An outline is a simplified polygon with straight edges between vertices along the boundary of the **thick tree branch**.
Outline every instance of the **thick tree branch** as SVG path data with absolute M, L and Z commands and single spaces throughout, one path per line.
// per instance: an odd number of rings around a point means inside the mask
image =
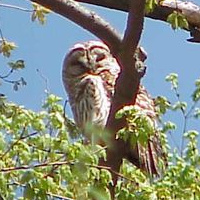
M 153 12 L 146 14 L 146 18 L 147 17 L 154 19 L 163 21 L 167 22 L 167 18 L 174 10 L 178 10 L 182 12 L 186 17 L 189 23 L 189 27 L 188 31 L 190 32 L 192 37 L 187 41 L 196 42 L 200 42 L 200 7 L 190 2 L 185 2 L 178 0 L 164 0 L 160 5 L 155 8 Z M 127 12 L 129 8 L 129 4 L 131 0 L 78 0 L 76 1 L 92 4 L 109 8 L 123 11 Z M 158 0 L 158 2 L 162 2 L 160 1 Z
M 115 171 L 119 171 L 120 166 L 124 157 L 126 157 L 126 145 L 124 141 L 120 140 L 116 140 L 116 134 L 119 129 L 122 128 L 123 121 L 115 119 L 115 115 L 116 111 L 123 107 L 124 105 L 129 104 L 134 104 L 136 96 L 140 82 L 140 77 L 135 67 L 135 63 L 134 54 L 139 42 L 142 31 L 143 25 L 144 16 L 145 0 L 132 0 L 130 6 L 126 31 L 125 32 L 120 51 L 118 57 L 117 55 L 118 61 L 122 66 L 122 70 L 116 83 L 115 95 L 112 102 L 110 114 L 107 123 L 107 127 L 111 134 L 111 145 L 108 149 L 107 154 L 107 161 L 106 165 L 110 167 Z M 113 181 L 115 186 L 118 177 L 116 174 L 113 174 Z M 114 199 L 114 188 L 110 188 L 112 199 Z
M 110 48 L 113 54 L 116 54 L 120 45 L 121 41 L 121 37 L 114 28 L 112 28 L 109 24 L 109 23 L 104 20 L 99 16 L 93 12 L 88 10 L 84 7 L 83 7 L 78 3 L 72 0 L 32 0 L 30 1 L 35 2 L 69 19 L 95 35 L 106 43 Z

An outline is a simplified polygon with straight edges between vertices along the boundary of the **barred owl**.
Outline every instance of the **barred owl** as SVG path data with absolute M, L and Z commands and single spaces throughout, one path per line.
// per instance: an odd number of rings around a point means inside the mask
M 120 67 L 116 59 L 112 55 L 108 47 L 103 42 L 97 41 L 90 41 L 88 42 L 76 44 L 66 56 L 64 61 L 62 75 L 64 86 L 68 94 L 70 104 L 76 124 L 82 131 L 88 123 L 91 123 L 101 127 L 105 126 L 109 114 L 112 98 L 114 94 L 116 80 L 120 72 Z M 157 133 L 152 137 L 154 138 L 149 139 L 148 144 L 145 148 L 137 143 L 133 149 L 128 143 L 127 148 L 131 148 L 127 152 L 126 158 L 138 167 L 152 174 L 158 174 L 158 157 L 160 157 L 162 153 L 161 146 Z M 140 86 L 138 92 L 135 105 L 149 116 L 150 116 L 154 124 L 156 117 L 153 101 L 143 86 Z

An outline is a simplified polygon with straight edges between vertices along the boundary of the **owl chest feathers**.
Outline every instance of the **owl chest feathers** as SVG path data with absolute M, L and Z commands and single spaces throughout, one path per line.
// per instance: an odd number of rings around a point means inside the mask
M 79 80 L 81 81 L 77 81 L 77 86 L 76 84 L 73 88 L 73 92 L 70 92 L 70 94 L 74 94 L 69 96 L 70 104 L 71 105 L 75 120 L 78 126 L 83 128 L 83 127 L 89 123 L 101 126 L 105 126 L 108 116 L 110 108 L 111 102 L 112 92 L 110 88 L 105 83 L 100 76 L 90 75 L 89 75 Z

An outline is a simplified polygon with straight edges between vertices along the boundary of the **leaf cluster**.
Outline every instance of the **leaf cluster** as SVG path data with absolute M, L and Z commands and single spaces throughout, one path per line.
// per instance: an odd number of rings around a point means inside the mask
M 126 126 L 118 131 L 117 136 L 121 138 L 126 141 L 128 140 L 131 141 L 132 145 L 135 146 L 136 142 L 138 142 L 142 145 L 146 145 L 148 138 L 155 132 L 155 128 L 154 119 L 153 121 L 152 116 L 149 115 L 138 107 L 137 105 L 133 105 L 129 106 L 126 106 L 124 107 L 116 113 L 116 119 L 125 118 L 126 122 Z
M 36 3 L 32 3 L 32 5 L 34 9 L 33 13 L 32 11 L 31 19 L 33 22 L 37 20 L 38 20 L 39 23 L 43 25 L 45 24 L 46 20 L 46 15 L 50 13 L 51 11 L 48 9 Z
M 171 24 L 172 29 L 175 30 L 179 28 L 184 29 L 188 29 L 189 27 L 188 21 L 187 20 L 185 16 L 179 11 L 172 11 L 174 12 L 170 14 L 167 18 L 167 22 Z
M 100 193 L 105 195 L 106 199 L 109 199 L 109 193 L 107 187 L 111 180 L 111 173 L 105 168 L 97 168 L 100 157 L 105 157 L 105 150 L 101 147 L 97 145 L 84 145 L 81 140 L 73 141 L 69 136 L 69 131 L 65 124 L 65 119 L 63 116 L 63 107 L 58 103 L 61 99 L 52 94 L 48 96 L 43 106 L 43 110 L 39 112 L 28 110 L 21 106 L 8 102 L 5 98 L 1 97 L 0 112 L 0 190 L 2 199 L 16 199 L 16 192 L 20 187 L 22 191 L 17 199 L 45 199 L 56 198 L 60 196 L 66 199 L 91 199 Z

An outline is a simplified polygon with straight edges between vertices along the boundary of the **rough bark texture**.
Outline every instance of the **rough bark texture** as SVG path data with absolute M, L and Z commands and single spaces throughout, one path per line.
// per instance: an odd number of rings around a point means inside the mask
M 155 8 L 153 12 L 146 14 L 146 17 L 151 18 L 156 20 L 167 21 L 167 18 L 173 11 L 178 10 L 182 12 L 186 17 L 189 23 L 189 29 L 185 31 L 189 31 L 191 36 L 192 37 L 187 40 L 191 42 L 195 42 L 199 43 L 200 41 L 200 7 L 190 2 L 185 2 L 178 0 L 165 0 L 163 1 L 157 0 L 160 5 Z M 53 1 L 43 0 L 32 0 L 32 1 L 40 4 L 46 7 L 47 7 L 63 16 L 68 18 L 78 24 L 82 23 L 82 27 L 88 30 L 92 32 L 96 35 L 93 30 L 98 30 L 98 28 L 96 27 L 90 27 L 90 30 L 89 30 L 87 26 L 84 26 L 84 18 L 75 19 L 77 20 L 72 19 L 74 15 L 69 14 L 72 12 L 68 11 L 66 12 L 67 5 L 65 4 L 68 4 L 68 6 L 73 5 L 72 7 L 76 6 L 75 2 L 71 0 L 57 0 Z M 75 1 L 101 6 L 112 9 L 120 10 L 126 12 L 128 12 L 129 8 L 129 4 L 132 0 L 75 0 Z M 92 19 L 98 19 L 97 15 L 91 12 L 87 12 L 87 15 L 91 15 L 94 14 L 94 18 Z M 87 11 L 83 7 L 82 12 L 83 10 Z M 102 35 L 101 35 L 100 39 L 101 38 L 103 39 Z M 117 41 L 116 44 L 120 44 Z M 100 32 L 101 34 L 103 33 L 103 32 L 104 31 Z M 98 27 L 98 22 L 97 24 L 95 23 Z M 99 37 L 99 35 L 96 36 Z M 73 13 L 73 8 L 72 11 Z M 108 45 L 109 47 L 109 42 Z
M 107 161 L 106 165 L 112 168 L 113 170 L 118 172 L 123 158 L 126 157 L 126 146 L 124 141 L 118 140 L 115 139 L 117 131 L 121 128 L 123 123 L 122 120 L 116 120 L 115 115 L 116 111 L 123 107 L 125 105 L 129 104 L 133 104 L 135 101 L 140 82 L 140 76 L 137 71 L 135 67 L 135 63 L 134 54 L 139 42 L 143 27 L 144 16 L 145 0 L 140 0 L 138 1 L 131 1 L 131 3 L 128 18 L 127 25 L 124 36 L 118 56 L 118 61 L 123 67 L 116 84 L 115 96 L 114 96 L 109 117 L 107 123 L 107 127 L 111 134 L 111 141 L 112 147 L 108 148 L 107 157 Z M 113 180 L 115 186 L 117 179 L 116 174 L 113 174 Z M 111 190 L 112 199 L 114 199 L 114 186 Z M 130 90 L 125 89 L 130 87 Z
M 193 42 L 200 42 L 200 7 L 196 5 L 191 2 L 185 2 L 178 0 L 168 0 L 160 1 L 158 0 L 158 2 L 163 2 L 158 4 L 160 5 L 156 7 L 153 12 L 146 14 L 146 17 L 148 17 L 156 20 L 167 21 L 167 18 L 173 11 L 178 10 L 182 12 L 186 17 L 189 23 L 189 27 L 188 31 L 190 32 L 191 38 L 188 39 L 188 41 Z M 78 0 L 76 1 L 92 4 L 109 8 L 123 11 L 127 12 L 129 8 L 129 4 L 131 0 Z
M 48 8 L 58 14 L 74 22 L 95 35 L 102 40 L 109 46 L 113 53 L 114 54 L 117 52 L 121 42 L 121 37 L 114 28 L 110 26 L 108 22 L 107 22 L 95 13 L 89 10 L 82 6 L 78 3 L 72 0 L 32 0 L 32 1 L 37 3 L 47 8 Z

